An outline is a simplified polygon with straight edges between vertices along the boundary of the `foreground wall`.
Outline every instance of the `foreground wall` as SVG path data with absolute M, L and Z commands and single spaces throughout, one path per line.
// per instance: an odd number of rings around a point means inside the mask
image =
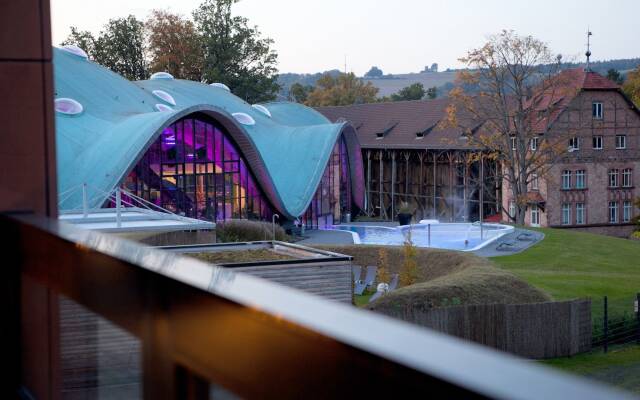
M 539 359 L 569 356 L 591 350 L 592 329 L 590 300 L 575 300 L 571 301 L 511 305 L 507 304 L 476 305 L 458 306 L 425 310 L 408 309 L 397 309 L 375 310 L 387 315 L 504 351 L 528 358 Z

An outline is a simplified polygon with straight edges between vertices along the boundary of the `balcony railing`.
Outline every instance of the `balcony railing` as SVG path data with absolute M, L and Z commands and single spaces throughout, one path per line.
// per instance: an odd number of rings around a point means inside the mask
M 283 398 L 372 397 L 409 395 L 422 397 L 528 399 L 606 399 L 627 398 L 626 394 L 473 344 L 346 305 L 326 301 L 308 294 L 171 253 L 150 249 L 115 237 L 75 228 L 52 220 L 31 216 L 1 216 L 0 221 L 3 264 L 7 279 L 4 284 L 6 329 L 3 333 L 6 365 L 23 365 L 12 376 L 14 388 L 24 395 L 33 391 L 26 379 L 40 373 L 23 360 L 28 349 L 19 345 L 45 332 L 25 330 L 19 312 L 20 302 L 33 293 L 19 293 L 17 289 L 26 280 L 33 281 L 55 293 L 63 295 L 123 328 L 140 341 L 143 396 L 147 399 L 184 398 L 209 398 L 212 383 L 241 397 L 254 398 L 276 397 Z M 55 369 L 43 375 L 49 376 L 46 398 L 60 398 Z M 56 325 L 42 320 L 42 327 Z

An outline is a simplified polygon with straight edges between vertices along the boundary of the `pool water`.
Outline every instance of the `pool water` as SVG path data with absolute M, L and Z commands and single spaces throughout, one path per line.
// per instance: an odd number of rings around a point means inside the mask
M 395 227 L 389 227 L 370 225 L 335 225 L 329 229 L 348 231 L 354 233 L 354 241 L 358 244 L 389 245 L 401 245 L 410 238 L 411 242 L 416 246 L 466 251 L 470 251 L 479 249 L 494 241 L 501 236 L 513 232 L 514 228 L 507 225 L 485 223 L 481 226 L 477 223 L 440 223 L 436 224 L 418 224 Z

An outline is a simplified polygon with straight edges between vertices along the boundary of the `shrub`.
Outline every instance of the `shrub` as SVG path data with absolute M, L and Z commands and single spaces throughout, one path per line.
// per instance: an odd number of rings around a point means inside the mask
M 390 274 L 388 268 L 388 256 L 387 252 L 385 248 L 380 248 L 378 252 L 378 260 L 377 279 L 378 283 L 390 283 Z
M 419 272 L 416 259 L 417 255 L 417 251 L 415 246 L 411 240 L 411 232 L 410 228 L 403 244 L 403 262 L 399 276 L 401 286 L 408 286 L 417 282 Z
M 236 242 L 255 241 L 272 240 L 272 227 L 271 223 L 259 221 L 245 220 L 228 220 L 216 224 L 216 232 L 217 242 Z M 281 226 L 276 225 L 275 230 L 275 240 L 287 241 L 288 237 Z
M 401 202 L 398 209 L 398 214 L 413 214 L 415 211 L 415 207 L 406 202 Z

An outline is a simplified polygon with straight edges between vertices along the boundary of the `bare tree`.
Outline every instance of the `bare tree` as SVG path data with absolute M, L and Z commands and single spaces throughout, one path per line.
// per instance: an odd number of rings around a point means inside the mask
M 559 73 L 561 56 L 554 56 L 545 43 L 530 36 L 519 36 L 512 31 L 504 31 L 491 37 L 484 46 L 470 51 L 460 61 L 466 64 L 469 69 L 458 74 L 459 85 L 449 93 L 452 101 L 447 110 L 446 126 L 461 128 L 470 145 L 481 150 L 480 155 L 499 163 L 502 182 L 516 203 L 516 214 L 509 217 L 517 224 L 523 224 L 526 210 L 531 201 L 529 186 L 534 180 L 543 178 L 557 160 L 567 152 L 567 145 L 570 132 L 550 134 L 549 130 L 554 121 L 577 89 Z

